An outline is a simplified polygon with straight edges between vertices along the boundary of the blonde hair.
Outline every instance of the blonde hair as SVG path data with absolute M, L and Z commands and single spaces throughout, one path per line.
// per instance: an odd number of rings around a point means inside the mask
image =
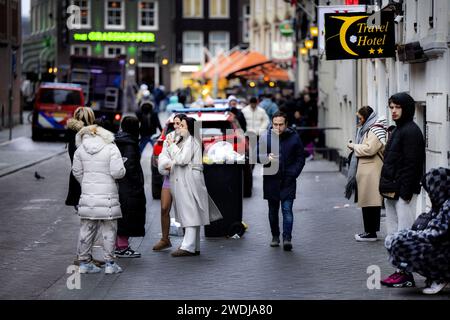
M 95 116 L 93 110 L 89 107 L 79 107 L 75 110 L 74 115 L 74 117 L 75 119 L 83 122 L 85 126 L 89 126 L 93 124 L 94 124 L 95 118 Z

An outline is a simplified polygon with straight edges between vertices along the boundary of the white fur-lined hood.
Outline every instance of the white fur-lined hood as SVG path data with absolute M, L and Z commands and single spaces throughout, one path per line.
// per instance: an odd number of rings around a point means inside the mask
M 98 152 L 103 149 L 103 147 L 114 142 L 114 134 L 111 132 L 97 125 L 92 125 L 83 128 L 77 133 L 76 138 L 76 146 L 78 147 L 82 145 L 87 153 L 93 154 Z

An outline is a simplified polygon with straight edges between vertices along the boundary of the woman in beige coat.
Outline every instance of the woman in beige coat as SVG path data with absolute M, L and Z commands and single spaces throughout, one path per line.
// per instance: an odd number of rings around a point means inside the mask
M 379 184 L 382 166 L 383 166 L 383 153 L 386 141 L 386 118 L 377 119 L 377 114 L 371 107 L 365 106 L 358 110 L 357 115 L 359 122 L 359 128 L 356 135 L 357 143 L 348 143 L 348 149 L 353 150 L 353 154 L 349 170 L 349 183 L 353 177 L 356 181 L 356 189 L 358 206 L 362 208 L 364 226 L 365 232 L 354 236 L 356 241 L 377 241 L 377 233 L 380 229 L 380 224 L 381 208 L 383 199 L 379 192 Z M 353 171 L 356 163 L 356 173 Z
M 173 142 L 168 141 L 167 159 L 163 157 L 159 159 L 160 165 L 164 165 L 167 171 L 170 171 L 170 184 L 175 218 L 185 230 L 185 234 L 180 248 L 173 252 L 172 256 L 177 257 L 198 255 L 200 252 L 200 227 L 222 218 L 222 216 L 217 207 L 209 196 L 206 187 L 203 174 L 202 155 L 202 148 L 201 143 L 194 135 L 194 119 L 187 117 L 181 121 L 178 130 L 178 135 L 180 138 Z

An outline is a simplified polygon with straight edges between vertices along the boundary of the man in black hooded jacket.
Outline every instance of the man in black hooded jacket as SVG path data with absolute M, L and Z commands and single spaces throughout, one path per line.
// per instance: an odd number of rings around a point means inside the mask
M 417 196 L 420 192 L 421 188 L 420 183 L 424 170 L 425 149 L 424 138 L 420 129 L 413 120 L 415 109 L 415 102 L 413 98 L 406 93 L 397 93 L 390 97 L 389 102 L 389 106 L 393 120 L 395 121 L 396 125 L 391 134 L 385 149 L 384 158 L 384 164 L 382 168 L 379 189 L 380 192 L 385 198 L 387 234 L 390 235 L 400 230 L 410 229 L 415 220 Z M 381 284 L 392 287 L 399 287 L 414 286 L 414 280 L 412 274 L 397 270 L 394 274 L 381 281 Z

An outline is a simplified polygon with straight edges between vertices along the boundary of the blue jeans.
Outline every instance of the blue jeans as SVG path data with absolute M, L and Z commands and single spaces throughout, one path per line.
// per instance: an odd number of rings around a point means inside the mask
M 147 144 L 147 143 L 151 143 L 152 147 L 154 144 L 154 143 L 150 136 L 145 136 L 144 138 L 143 136 L 139 142 L 139 147 L 141 155 Z
M 277 201 L 268 200 L 269 210 L 269 219 L 272 236 L 276 237 L 280 237 L 279 221 L 279 217 L 280 201 L 281 203 L 281 207 L 283 218 L 283 240 L 291 241 L 293 225 L 293 205 L 294 199 L 289 199 L 291 200 Z

